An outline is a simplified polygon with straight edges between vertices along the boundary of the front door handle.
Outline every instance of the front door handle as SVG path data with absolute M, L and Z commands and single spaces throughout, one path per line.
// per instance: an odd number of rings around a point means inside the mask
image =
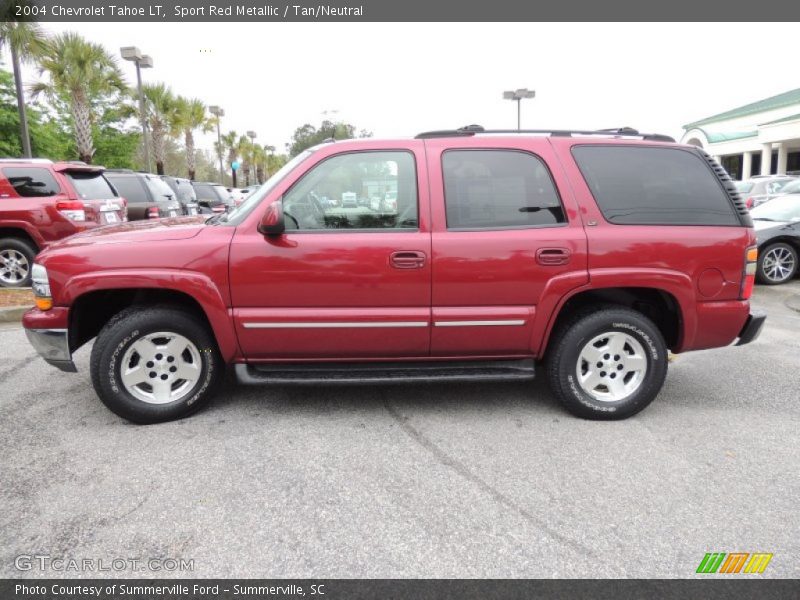
M 424 267 L 426 258 L 425 252 L 417 251 L 395 251 L 390 256 L 390 265 L 395 268 L 402 269 L 412 269 Z
M 571 256 L 570 250 L 566 248 L 541 248 L 536 251 L 536 259 L 539 264 L 546 266 L 563 265 L 569 263 Z

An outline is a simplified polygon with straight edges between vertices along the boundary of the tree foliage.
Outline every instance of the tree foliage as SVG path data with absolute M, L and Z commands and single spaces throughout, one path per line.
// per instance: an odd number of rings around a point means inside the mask
M 345 139 L 371 137 L 372 133 L 362 129 L 357 134 L 355 125 L 343 122 L 335 122 L 328 120 L 324 120 L 318 128 L 312 125 L 307 123 L 302 126 L 297 128 L 293 134 L 291 142 L 286 145 L 288 152 L 292 158 L 304 150 L 320 143 L 327 139 L 331 138 L 340 140 Z

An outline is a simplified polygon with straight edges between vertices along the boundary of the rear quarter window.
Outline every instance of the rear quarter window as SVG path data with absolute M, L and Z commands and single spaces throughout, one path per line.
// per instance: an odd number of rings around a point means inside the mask
M 640 146 L 617 146 L 589 145 L 573 147 L 572 152 L 582 174 L 606 220 L 615 224 L 658 225 L 698 225 L 739 226 L 740 222 L 733 206 L 717 177 L 700 157 L 689 151 L 678 148 L 664 148 Z
M 48 197 L 58 194 L 60 191 L 58 184 L 49 170 L 43 168 L 23 167 L 17 168 L 9 167 L 2 169 L 2 174 L 8 181 L 10 185 L 19 197 Z

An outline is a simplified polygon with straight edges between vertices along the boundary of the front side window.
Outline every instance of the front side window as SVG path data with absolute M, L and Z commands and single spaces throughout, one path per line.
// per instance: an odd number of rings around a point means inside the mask
M 732 203 L 717 178 L 700 156 L 690 151 L 667 147 L 586 145 L 573 147 L 572 153 L 605 219 L 615 224 L 664 225 L 711 225 L 738 226 L 739 222 Z
M 57 183 L 49 170 L 42 168 L 32 168 L 22 167 L 18 168 L 4 168 L 2 172 L 19 197 L 45 197 L 52 196 L 59 193 L 60 189 Z
M 538 157 L 525 152 L 509 150 L 450 150 L 443 154 L 442 161 L 448 229 L 487 229 L 526 228 L 557 225 L 567 223 L 559 197 L 548 169 Z
M 376 151 L 372 152 L 358 152 L 336 155 L 315 166 L 306 174 L 283 196 L 283 208 L 287 230 L 313 231 L 332 230 L 418 229 L 417 182 L 414 158 L 411 153 L 402 151 Z

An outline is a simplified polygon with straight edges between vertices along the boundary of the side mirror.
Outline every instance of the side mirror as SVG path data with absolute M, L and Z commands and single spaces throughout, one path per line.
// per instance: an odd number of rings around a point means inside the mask
M 285 230 L 285 225 L 284 216 L 282 208 L 282 204 L 279 200 L 269 205 L 262 217 L 258 229 L 260 233 L 269 236 L 278 236 L 283 234 Z

